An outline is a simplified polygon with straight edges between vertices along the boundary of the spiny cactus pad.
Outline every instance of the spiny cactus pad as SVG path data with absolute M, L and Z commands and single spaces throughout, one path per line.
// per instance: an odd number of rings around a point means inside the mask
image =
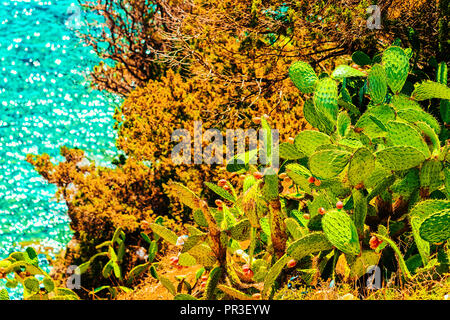
M 442 161 L 431 159 L 424 162 L 420 170 L 420 184 L 422 188 L 427 188 L 429 192 L 433 191 L 441 185 L 442 185 L 442 179 L 441 175 L 443 168 Z
M 367 250 L 362 252 L 360 256 L 356 257 L 357 258 L 349 257 L 348 261 L 350 268 L 349 278 L 352 280 L 356 280 L 366 274 L 369 268 L 378 264 L 381 255 L 371 250 Z
M 299 133 L 295 138 L 294 145 L 295 143 L 296 148 L 302 152 L 307 156 L 311 156 L 319 146 L 324 145 L 331 144 L 331 140 L 328 135 L 321 132 L 310 130 L 306 130 Z
M 310 254 L 322 251 L 331 249 L 332 245 L 323 232 L 314 232 L 303 236 L 299 239 L 294 242 L 288 247 L 286 252 L 288 256 L 298 261 L 304 257 Z
M 197 263 L 203 265 L 207 267 L 209 266 L 213 266 L 216 262 L 216 258 L 215 258 L 214 254 L 209 246 L 205 244 L 200 244 L 196 246 L 195 246 L 188 251 L 188 253 L 196 259 Z
M 230 237 L 238 241 L 242 241 L 246 240 L 250 238 L 250 233 L 251 225 L 248 219 L 245 219 L 240 221 L 228 231 L 230 231 Z
M 450 209 L 450 200 L 425 200 L 427 201 L 422 201 L 412 208 L 409 216 L 414 238 L 420 254 L 425 265 L 428 262 L 430 253 L 430 246 L 428 242 L 423 239 L 420 235 L 420 229 L 421 225 L 426 218 L 430 216 L 435 212 L 438 212 L 443 210 Z
M 291 143 L 281 143 L 279 147 L 279 154 L 280 158 L 288 160 L 294 160 L 299 159 L 305 157 L 305 155 L 301 152 Z
M 356 227 L 351 219 L 348 215 L 344 210 L 329 210 L 325 215 L 322 220 L 322 227 L 328 240 L 338 249 L 343 252 L 352 255 L 358 255 L 360 251 L 359 241 Z
M 318 113 L 314 104 L 313 99 L 308 99 L 304 104 L 303 109 L 303 113 L 304 117 L 309 124 L 313 127 L 318 129 L 322 132 L 328 133 L 332 133 L 334 128 L 334 122 L 330 120 L 322 114 Z
M 426 159 L 423 153 L 417 149 L 413 147 L 403 146 L 395 146 L 393 147 L 389 147 L 375 153 L 376 158 L 379 163 L 386 169 L 395 171 L 400 170 L 404 170 L 412 168 L 417 166 L 421 163 Z
M 379 104 L 383 102 L 386 96 L 387 92 L 387 78 L 386 73 L 383 66 L 379 65 L 380 64 L 375 64 L 371 69 L 369 73 L 367 82 L 368 84 L 368 91 L 371 97 L 371 101 L 375 104 Z
M 412 109 L 423 110 L 418 102 L 403 94 L 397 94 L 399 95 L 394 95 L 391 100 L 391 103 L 396 110 L 398 111 L 404 109 Z
M 346 65 L 340 65 L 332 72 L 331 76 L 332 78 L 337 80 L 341 80 L 348 77 L 362 77 L 366 76 L 366 73 Z
M 431 81 L 425 81 L 415 86 L 412 96 L 415 100 L 420 101 L 434 98 L 443 99 L 450 99 L 450 88 L 444 84 Z
M 245 293 L 226 285 L 221 284 L 217 286 L 217 288 L 231 297 L 240 300 L 255 300 L 253 297 Z
M 194 210 L 199 208 L 199 202 L 200 200 L 198 196 L 192 191 L 183 185 L 179 183 L 175 182 L 171 182 L 173 183 L 169 183 L 169 187 L 171 190 L 174 196 L 177 196 L 180 201 L 180 202 Z
M 422 110 L 416 109 L 402 109 L 397 112 L 397 116 L 400 118 L 412 123 L 423 122 L 427 123 L 437 134 L 439 134 L 441 130 L 439 122 L 431 115 L 428 113 Z
M 450 209 L 445 209 L 434 213 L 426 218 L 422 223 L 419 230 L 421 238 L 431 243 L 439 243 L 445 241 L 450 238 Z
M 336 81 L 330 78 L 324 78 L 320 79 L 315 90 L 313 99 L 316 109 L 319 114 L 322 113 L 329 119 L 333 122 L 337 121 L 338 107 L 338 87 Z
M 354 185 L 362 183 L 368 178 L 375 168 L 375 158 L 368 148 L 363 147 L 359 149 L 355 152 L 351 158 L 349 163 L 348 174 L 349 181 Z
M 406 123 L 401 122 L 397 121 L 389 121 L 386 125 L 388 142 L 392 145 L 397 146 L 408 146 L 413 147 L 422 152 L 427 159 L 431 155 L 428 147 L 426 143 L 420 134 L 413 126 Z
M 348 133 L 350 131 L 351 125 L 351 120 L 347 112 L 345 110 L 344 112 L 340 112 L 338 115 L 337 124 L 337 131 L 341 137 L 345 137 Z
M 382 62 L 386 71 L 387 81 L 389 86 L 394 93 L 398 93 L 402 89 L 405 82 L 407 78 L 409 70 L 409 59 L 408 57 L 402 48 L 395 46 L 391 46 L 384 51 L 382 58 Z
M 382 104 L 381 105 L 375 106 L 367 110 L 358 120 L 355 125 L 355 128 L 363 129 L 363 133 L 371 139 L 382 137 L 386 135 L 386 131 L 382 129 L 374 119 L 375 119 L 382 123 L 386 123 L 387 121 L 395 119 L 395 112 L 388 105 Z
M 329 179 L 334 177 L 341 173 L 347 165 L 351 157 L 351 153 L 345 151 L 335 150 L 325 150 L 316 152 L 310 157 L 309 162 L 309 167 L 313 175 L 321 179 Z
M 313 93 L 318 78 L 315 72 L 311 66 L 307 63 L 302 61 L 294 62 L 289 69 L 289 75 L 294 84 L 301 92 L 306 93 Z
M 289 257 L 285 254 L 270 268 L 264 280 L 264 287 L 262 293 L 262 297 L 267 299 L 267 295 L 271 292 L 269 292 L 272 288 L 274 283 L 285 266 L 285 265 L 289 259 Z

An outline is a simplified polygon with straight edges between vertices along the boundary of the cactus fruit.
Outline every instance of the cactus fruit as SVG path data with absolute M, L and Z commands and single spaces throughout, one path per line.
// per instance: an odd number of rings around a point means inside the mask
M 318 212 L 320 215 L 324 215 L 326 212 L 326 210 L 322 207 L 320 207 L 318 211 Z
M 372 236 L 370 239 L 369 244 L 371 249 L 375 250 L 376 248 L 383 242 L 376 237 L 377 236 Z
M 263 178 L 263 174 L 261 172 L 257 171 L 253 173 L 253 177 L 256 179 L 261 179 Z
M 297 263 L 295 259 L 292 259 L 288 261 L 286 265 L 288 268 L 292 268 L 296 266 Z
M 386 72 L 387 81 L 389 86 L 394 93 L 398 93 L 402 89 L 405 82 L 407 78 L 409 70 L 409 59 L 403 49 L 399 47 L 395 46 L 391 46 L 384 51 L 382 58 L 382 62 Z
M 336 204 L 336 208 L 340 210 L 340 208 L 341 210 L 344 206 L 342 201 L 338 201 Z

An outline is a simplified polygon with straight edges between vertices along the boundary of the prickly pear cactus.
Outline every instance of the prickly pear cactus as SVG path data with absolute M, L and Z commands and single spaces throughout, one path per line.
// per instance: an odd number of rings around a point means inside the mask
M 293 64 L 292 64 L 289 70 L 289 75 L 291 79 L 297 88 L 304 93 L 312 93 L 318 80 L 318 78 L 315 72 L 311 66 L 307 63 L 299 61 Z
M 356 227 L 351 219 L 348 215 L 344 210 L 329 210 L 324 216 L 322 220 L 322 227 L 327 238 L 336 248 L 345 253 L 352 255 L 358 255 L 360 251 L 360 246 Z
M 409 59 L 408 57 L 402 48 L 395 46 L 391 46 L 384 51 L 382 58 L 382 62 L 385 69 L 386 70 L 387 82 L 392 91 L 396 94 L 402 89 L 408 75 L 409 71 Z

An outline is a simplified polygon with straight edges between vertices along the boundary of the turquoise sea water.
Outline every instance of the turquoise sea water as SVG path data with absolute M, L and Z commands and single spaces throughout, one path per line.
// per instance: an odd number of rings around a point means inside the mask
M 66 206 L 54 199 L 55 187 L 43 180 L 24 159 L 28 153 L 36 154 L 49 153 L 55 162 L 63 160 L 58 151 L 61 146 L 78 147 L 86 151 L 89 158 L 105 166 L 116 153 L 112 114 L 121 100 L 90 89 L 86 78 L 89 71 L 100 60 L 88 47 L 82 46 L 73 29 L 77 27 L 77 11 L 70 0 L 44 1 L 30 0 L 26 1 L 0 0 L 0 259 L 19 248 L 21 243 L 38 240 L 42 244 L 60 250 L 71 238 Z

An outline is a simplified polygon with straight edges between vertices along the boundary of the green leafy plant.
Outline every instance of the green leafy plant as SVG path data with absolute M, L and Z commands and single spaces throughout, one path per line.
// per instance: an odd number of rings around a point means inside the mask
M 141 237 L 147 242 L 149 246 L 147 251 L 147 255 L 144 256 L 144 252 L 141 253 L 142 259 L 147 261 L 145 263 L 137 265 L 124 275 L 122 264 L 123 264 L 125 253 L 126 255 L 125 233 L 121 228 L 117 228 L 114 233 L 112 239 L 104 242 L 96 247 L 100 252 L 91 257 L 88 261 L 79 266 L 80 274 L 87 272 L 92 263 L 97 259 L 103 257 L 108 259 L 104 265 L 101 272 L 102 277 L 106 279 L 110 279 L 117 285 L 104 285 L 94 289 L 90 292 L 93 296 L 104 290 L 108 290 L 112 299 L 114 299 L 120 291 L 129 292 L 133 291 L 130 287 L 141 275 L 150 270 L 151 274 L 155 276 L 156 274 L 156 264 L 154 260 L 158 251 L 158 247 L 157 240 L 151 240 L 146 233 L 141 233 Z
M 32 247 L 28 247 L 24 252 L 15 252 L 10 254 L 8 258 L 0 261 L 0 279 L 6 279 L 6 287 L 15 289 L 18 285 L 23 287 L 23 296 L 25 300 L 79 300 L 78 295 L 68 288 L 58 287 L 54 280 L 50 276 L 49 274 L 40 267 L 37 253 Z M 4 288 L 0 290 L 0 300 L 9 300 L 8 291 Z

